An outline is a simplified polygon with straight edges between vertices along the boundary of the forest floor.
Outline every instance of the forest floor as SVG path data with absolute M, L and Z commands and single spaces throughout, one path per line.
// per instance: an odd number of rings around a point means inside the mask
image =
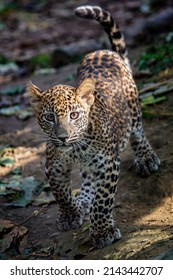
M 33 75 L 33 72 L 22 77 L 13 78 L 6 76 L 0 86 L 1 98 L 1 108 L 13 108 L 21 103 L 25 106 L 7 115 L 1 109 L 0 124 L 0 173 L 1 177 L 0 188 L 0 200 L 1 204 L 0 213 L 0 236 L 1 240 L 0 249 L 0 259 L 141 259 L 153 259 L 163 252 L 173 247 L 173 147 L 172 143 L 173 135 L 173 90 L 169 91 L 159 103 L 153 103 L 144 109 L 144 125 L 146 134 L 151 144 L 161 160 L 160 170 L 149 177 L 143 178 L 136 175 L 132 167 L 133 161 L 133 154 L 130 146 L 121 154 L 122 162 L 121 173 L 115 200 L 114 211 L 115 219 L 122 233 L 122 239 L 108 247 L 99 250 L 92 247 L 89 242 L 89 222 L 87 218 L 83 225 L 80 229 L 63 232 L 57 231 L 56 222 L 58 207 L 51 193 L 44 174 L 45 151 L 45 144 L 35 118 L 30 110 L 27 98 L 23 94 L 23 90 L 18 92 L 18 87 L 25 88 L 27 82 L 31 80 L 42 89 L 48 88 L 58 83 L 72 83 L 75 75 L 78 63 L 70 63 L 57 69 L 55 73 L 42 75 L 42 74 Z M 84 23 L 79 30 L 72 17 L 72 23 L 69 18 L 67 26 L 61 29 L 60 36 L 67 36 L 68 30 L 73 30 L 69 37 L 71 41 L 62 43 L 71 43 L 74 39 L 86 37 L 100 36 L 100 32 L 88 30 L 88 22 Z M 170 83 L 169 69 L 160 74 L 151 74 L 148 78 L 135 78 L 141 88 L 150 87 L 157 88 L 157 83 L 169 87 Z M 72 185 L 75 193 L 80 189 L 80 180 L 76 166 L 72 178 Z M 129 53 L 132 61 L 136 61 L 136 54 L 140 53 L 141 46 L 137 45 L 134 49 L 130 48 Z M 69 10 L 58 9 L 62 21 L 67 18 Z M 37 24 L 32 18 L 32 26 Z M 96 31 L 98 26 L 94 26 Z

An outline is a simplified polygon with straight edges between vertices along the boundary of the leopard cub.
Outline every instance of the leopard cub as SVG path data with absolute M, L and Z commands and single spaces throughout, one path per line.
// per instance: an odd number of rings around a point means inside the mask
M 95 247 L 102 248 L 121 238 L 121 234 L 113 218 L 112 211 L 116 187 L 120 170 L 120 154 L 130 140 L 135 156 L 134 165 L 137 172 L 144 176 L 148 176 L 159 168 L 160 160 L 153 150 L 146 137 L 143 129 L 137 89 L 134 81 L 128 59 L 124 38 L 117 25 L 113 20 L 110 13 L 97 6 L 81 6 L 76 9 L 76 15 L 85 18 L 94 19 L 100 23 L 108 35 L 112 46 L 112 50 L 102 50 L 91 53 L 85 56 L 78 68 L 75 86 L 57 85 L 50 89 L 43 91 L 30 82 L 27 87 L 31 105 L 33 108 L 39 124 L 48 137 L 46 149 L 46 173 L 50 186 L 59 206 L 60 214 L 58 218 L 58 229 L 63 230 L 69 230 L 81 226 L 86 214 L 90 213 L 90 240 Z M 82 185 L 78 196 L 73 196 L 70 186 L 70 174 L 75 163 L 80 163 L 81 169 Z

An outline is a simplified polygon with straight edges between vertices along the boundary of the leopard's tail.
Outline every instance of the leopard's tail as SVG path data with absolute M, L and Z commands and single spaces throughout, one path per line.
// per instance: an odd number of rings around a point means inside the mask
M 127 56 L 127 51 L 125 42 L 124 37 L 122 33 L 119 29 L 117 22 L 114 22 L 114 21 L 110 13 L 107 11 L 98 6 L 81 6 L 75 9 L 75 11 L 76 15 L 82 18 L 94 19 L 100 23 L 108 35 L 110 42 L 111 42 L 112 50 L 118 53 L 122 59 L 124 59 L 127 64 L 129 64 L 129 62 Z

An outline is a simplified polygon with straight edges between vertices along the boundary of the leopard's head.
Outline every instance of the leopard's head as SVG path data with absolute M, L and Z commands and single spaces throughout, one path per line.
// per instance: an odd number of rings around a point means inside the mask
M 49 90 L 43 91 L 36 86 L 30 82 L 27 87 L 27 91 L 30 98 L 30 103 L 37 117 L 38 122 L 42 129 L 48 136 L 50 141 L 54 144 L 60 147 L 68 147 L 72 143 L 79 140 L 83 135 L 83 133 L 87 130 L 89 117 L 90 109 L 94 102 L 95 83 L 93 79 L 87 78 L 76 88 L 71 86 L 59 85 L 55 86 Z

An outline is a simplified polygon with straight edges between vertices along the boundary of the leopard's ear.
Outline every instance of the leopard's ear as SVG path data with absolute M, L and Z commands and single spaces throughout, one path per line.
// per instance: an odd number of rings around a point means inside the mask
M 34 110 L 35 112 L 37 108 L 37 107 L 39 104 L 43 95 L 42 92 L 44 91 L 42 91 L 30 81 L 27 85 L 27 94 L 25 95 L 29 96 L 30 100 L 30 103 L 32 107 Z
M 77 99 L 84 107 L 87 111 L 89 111 L 91 106 L 93 105 L 95 97 L 94 98 L 95 85 L 95 81 L 91 78 L 86 78 L 79 86 L 76 91 Z

